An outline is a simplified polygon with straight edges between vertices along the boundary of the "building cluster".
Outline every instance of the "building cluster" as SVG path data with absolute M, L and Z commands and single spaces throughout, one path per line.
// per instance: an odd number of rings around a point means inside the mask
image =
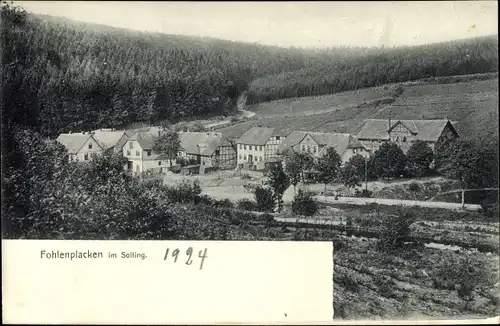
M 366 122 L 358 134 L 300 131 L 257 126 L 249 129 L 236 140 L 230 140 L 219 132 L 178 132 L 181 147 L 177 156 L 189 163 L 181 167 L 185 173 L 203 173 L 212 169 L 267 170 L 270 164 L 281 160 L 284 153 L 290 150 L 300 153 L 308 153 L 315 158 L 323 156 L 332 146 L 337 152 L 344 163 L 357 154 L 368 157 L 385 142 L 395 142 L 406 152 L 414 141 L 419 140 L 426 142 L 433 148 L 437 142 L 449 138 L 459 137 L 454 125 L 449 119 L 431 120 L 409 120 L 371 119 Z M 153 147 L 156 138 L 162 134 L 162 128 L 148 127 L 143 129 L 129 130 L 100 129 L 92 132 L 61 134 L 56 140 L 67 148 L 69 161 L 90 161 L 93 155 L 109 151 L 121 152 L 127 160 L 126 169 L 138 174 L 147 171 L 163 173 L 173 168 L 174 164 L 165 153 L 155 153 Z

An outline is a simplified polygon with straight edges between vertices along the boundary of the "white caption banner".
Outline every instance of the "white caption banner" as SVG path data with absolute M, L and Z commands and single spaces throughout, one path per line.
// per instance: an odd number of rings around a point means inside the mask
M 330 322 L 333 316 L 333 244 L 326 242 L 149 241 L 82 241 L 2 240 L 3 323 L 72 324 L 176 324 L 199 323 L 271 323 Z M 113 259 L 111 253 L 117 254 Z

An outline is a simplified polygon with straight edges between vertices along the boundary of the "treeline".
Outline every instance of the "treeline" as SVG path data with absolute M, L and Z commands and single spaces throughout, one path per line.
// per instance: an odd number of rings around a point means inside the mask
M 250 85 L 248 95 L 248 103 L 257 103 L 286 98 L 321 95 L 392 83 L 411 81 L 424 78 L 494 72 L 498 72 L 498 36 L 489 36 L 463 40 L 419 46 L 413 46 L 373 50 L 363 55 L 340 60 L 326 57 L 322 62 L 294 71 L 288 71 L 276 74 L 271 74 L 253 80 Z
M 55 135 L 61 132 L 86 130 L 101 127 L 116 127 L 135 122 L 152 122 L 227 113 L 234 110 L 238 95 L 247 88 L 251 80 L 270 74 L 299 69 L 321 61 L 325 53 L 233 42 L 211 39 L 138 32 L 104 26 L 76 22 L 60 18 L 32 15 L 6 4 L 2 4 L 2 48 L 8 49 L 2 53 L 3 72 L 8 88 L 2 99 L 7 112 L 17 114 L 16 110 L 29 111 L 30 118 L 42 134 Z M 348 51 L 329 49 L 329 55 L 363 53 L 362 49 L 352 49 Z

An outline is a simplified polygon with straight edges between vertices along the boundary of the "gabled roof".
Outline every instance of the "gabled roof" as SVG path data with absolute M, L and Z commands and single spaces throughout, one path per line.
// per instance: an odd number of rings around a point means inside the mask
M 393 129 L 396 126 L 402 124 L 411 132 L 415 135 L 416 139 L 427 141 L 437 141 L 443 130 L 448 123 L 454 128 L 452 123 L 448 120 L 444 119 L 426 120 L 392 120 L 391 124 L 391 128 L 389 128 L 389 119 L 371 119 L 366 121 L 365 125 L 363 126 L 358 135 L 358 139 L 385 140 L 389 140 L 389 131 Z
M 219 146 L 231 146 L 230 142 L 220 133 L 214 132 L 178 132 L 181 148 L 188 154 L 199 154 L 205 156 L 211 156 Z
M 153 135 L 148 132 L 136 132 L 136 133 L 132 135 L 127 139 L 129 140 L 133 140 L 138 142 L 142 149 L 146 150 L 151 149 L 152 149 L 154 144 L 155 138 Z
M 60 134 L 56 140 L 58 142 L 62 144 L 68 151 L 68 153 L 73 154 L 77 153 L 83 146 L 87 141 L 89 138 L 93 138 L 95 140 L 90 133 L 70 133 L 68 134 Z M 102 148 L 97 141 L 95 142 Z
M 96 141 L 105 149 L 113 148 L 124 135 L 127 135 L 125 131 L 123 130 L 117 130 L 119 131 L 114 130 L 98 129 L 100 130 L 95 130 L 93 136 Z
M 265 145 L 271 136 L 272 137 L 274 132 L 274 128 L 260 127 L 253 127 L 246 132 L 235 142 L 238 143 L 254 145 Z
M 308 134 L 319 146 L 326 146 L 320 151 L 324 151 L 328 147 L 334 147 L 341 156 L 348 147 L 351 141 L 351 134 L 335 133 L 322 133 L 318 132 L 298 131 L 292 131 L 288 136 L 280 145 L 278 149 L 279 152 L 282 152 L 298 144 L 303 141 Z

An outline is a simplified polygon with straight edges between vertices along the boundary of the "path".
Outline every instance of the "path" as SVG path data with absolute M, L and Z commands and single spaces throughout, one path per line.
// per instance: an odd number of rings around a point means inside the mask
M 393 206 L 400 205 L 409 207 L 414 206 L 436 208 L 448 209 L 453 210 L 467 210 L 476 211 L 481 209 L 481 205 L 471 204 L 465 204 L 463 208 L 461 204 L 457 203 L 439 202 L 424 201 L 406 200 L 391 199 L 371 198 L 347 197 L 338 197 L 338 201 L 332 196 L 316 196 L 315 198 L 319 203 L 328 204 L 341 204 L 364 205 L 368 205 L 374 203 L 385 205 Z

